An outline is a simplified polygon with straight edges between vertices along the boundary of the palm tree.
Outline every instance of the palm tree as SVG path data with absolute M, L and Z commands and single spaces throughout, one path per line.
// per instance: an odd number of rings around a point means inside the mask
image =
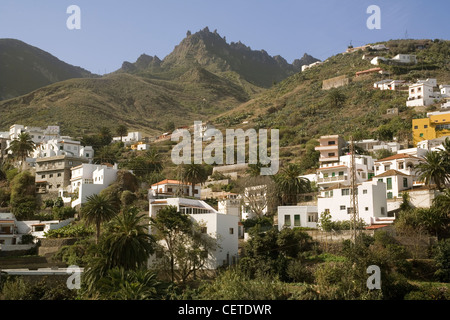
M 281 172 L 273 177 L 277 187 L 278 192 L 281 199 L 282 205 L 292 204 L 296 204 L 297 202 L 298 195 L 302 193 L 309 192 L 311 189 L 310 181 L 308 179 L 300 177 L 301 171 L 300 167 L 296 164 L 290 163 L 286 167 L 282 168 Z
M 131 208 L 124 211 L 112 219 L 108 227 L 106 235 L 101 242 L 102 250 L 106 255 L 106 264 L 112 268 L 119 267 L 128 270 L 137 270 L 145 265 L 149 257 L 154 251 L 154 240 L 148 231 L 148 227 L 149 223 L 146 216 L 140 214 L 138 208 Z
M 450 182 L 450 138 L 448 137 L 447 137 L 442 144 L 443 148 L 444 149 L 440 151 L 440 153 L 443 159 L 443 164 L 447 174 L 447 181 Z
M 20 133 L 17 139 L 12 140 L 8 149 L 8 151 L 12 151 L 13 155 L 18 159 L 22 161 L 23 164 L 25 160 L 29 153 L 35 150 L 36 146 L 31 137 L 29 133 L 25 132 L 21 132 L 23 133 Z
M 109 221 L 117 215 L 115 208 L 112 201 L 107 196 L 94 194 L 94 195 L 87 197 L 87 202 L 83 205 L 81 209 L 82 217 L 87 225 L 95 225 L 96 229 L 96 243 L 98 244 L 99 239 L 100 235 L 100 227 L 102 223 Z
M 162 284 L 158 281 L 156 273 L 151 270 L 126 270 L 122 268 L 115 268 L 108 271 L 107 274 L 98 281 L 97 286 L 98 291 L 102 298 L 109 300 L 148 300 L 157 298 L 162 288 Z
M 194 194 L 195 186 L 196 184 L 205 182 L 207 180 L 208 176 L 207 172 L 204 166 L 200 164 L 190 163 L 192 164 L 184 164 L 181 168 L 181 180 L 190 183 L 192 186 L 192 194 Z
M 122 141 L 122 137 L 127 135 L 128 134 L 128 130 L 126 126 L 122 124 L 117 127 L 116 132 L 120 137 L 121 139 L 121 143 Z
M 440 152 L 436 151 L 432 151 L 427 153 L 424 157 L 425 161 L 417 165 L 416 168 L 419 174 L 419 179 L 427 185 L 432 185 L 430 184 L 435 183 L 437 188 L 442 191 L 446 181 L 448 179 L 446 169 L 444 165 L 443 157 L 441 156 Z
M 450 189 L 448 188 L 447 188 L 440 194 L 436 196 L 436 197 L 433 201 L 433 206 L 437 208 L 435 209 L 441 210 L 441 211 L 446 213 L 449 217 L 450 219 Z

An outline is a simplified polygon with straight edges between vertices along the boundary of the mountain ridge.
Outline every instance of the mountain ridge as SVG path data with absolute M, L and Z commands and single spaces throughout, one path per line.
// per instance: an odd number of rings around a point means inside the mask
M 63 61 L 43 50 L 16 39 L 5 38 L 0 40 L 0 100 L 10 99 L 30 92 L 34 90 L 56 82 L 74 78 L 98 77 L 96 75 L 80 67 L 71 65 Z

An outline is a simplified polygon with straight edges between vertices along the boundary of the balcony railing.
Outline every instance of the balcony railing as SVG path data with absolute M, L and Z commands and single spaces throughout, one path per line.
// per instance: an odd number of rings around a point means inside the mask
M 317 181 L 319 183 L 326 183 L 331 182 L 344 181 L 348 180 L 348 176 L 344 175 L 345 176 L 340 176 L 328 177 L 318 178 Z

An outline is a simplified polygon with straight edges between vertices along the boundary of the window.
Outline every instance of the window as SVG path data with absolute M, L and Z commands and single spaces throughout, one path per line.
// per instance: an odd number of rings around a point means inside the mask
M 335 177 L 335 172 L 332 172 L 332 177 Z
M 402 163 L 399 163 L 399 169 L 404 169 L 404 163 L 400 162 Z
M 53 176 L 53 174 L 49 174 L 49 178 L 52 178 Z
M 300 215 L 294 215 L 294 226 L 299 227 L 301 226 L 300 217 Z
M 328 145 L 335 145 L 336 143 L 336 141 L 328 141 Z
M 390 169 L 390 165 L 385 165 L 384 168 L 385 166 L 385 171 L 391 170 Z
M 328 173 L 323 173 L 323 177 L 326 178 L 328 177 Z
M 404 188 L 408 188 L 408 179 L 407 178 L 403 178 L 403 186 Z
M 367 194 L 367 189 L 363 189 L 363 194 Z
M 234 228 L 229 228 L 229 234 L 234 234 Z
M 43 225 L 37 225 L 39 226 L 34 226 L 34 231 L 37 232 L 44 231 L 45 226 Z
M 428 129 L 428 125 L 424 125 L 425 130 L 427 127 Z
M 172 188 L 169 188 L 168 186 L 167 191 L 167 192 L 171 193 L 172 192 Z
M 414 129 L 418 129 L 418 128 L 417 124 L 415 127 L 414 125 Z
M 89 157 L 89 153 L 86 153 L 86 157 Z
M 419 136 L 422 137 L 425 135 L 422 133 L 420 133 Z
M 346 210 L 346 206 L 345 205 L 341 205 L 340 208 L 340 210 Z
M 386 179 L 387 189 L 390 190 L 392 189 L 392 178 L 388 178 Z
M 342 172 L 341 170 L 339 173 L 339 176 L 343 176 L 344 174 L 343 170 Z
M 194 194 L 198 194 L 198 189 L 194 189 Z
M 369 211 L 369 207 L 365 207 L 365 211 Z
M 330 157 L 334 157 L 335 155 L 335 153 L 328 153 L 329 158 Z
M 57 177 L 61 177 L 61 173 L 59 173 L 58 172 Z
M 392 199 L 393 197 L 393 193 L 392 192 L 388 192 L 387 195 L 387 199 Z
M 46 176 L 44 173 L 42 176 L 41 174 L 41 178 L 45 178 Z
M 350 195 L 350 189 L 341 189 L 341 195 L 344 196 L 346 195 Z
M 284 225 L 287 226 L 291 226 L 291 222 L 290 215 L 285 215 L 284 218 Z
M 353 214 L 353 208 L 352 207 L 348 207 L 347 210 L 347 214 Z

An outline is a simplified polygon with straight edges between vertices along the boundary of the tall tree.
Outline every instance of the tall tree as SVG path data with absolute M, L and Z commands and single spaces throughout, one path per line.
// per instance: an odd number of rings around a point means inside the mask
M 443 158 L 440 152 L 436 151 L 432 151 L 427 153 L 424 157 L 425 162 L 422 162 L 416 166 L 417 171 L 419 174 L 419 179 L 427 185 L 434 183 L 439 190 L 442 191 L 445 185 L 447 178 L 447 173 L 444 164 Z
M 11 141 L 8 151 L 11 151 L 16 159 L 23 161 L 21 162 L 23 163 L 28 155 L 34 150 L 36 146 L 31 137 L 29 133 L 25 132 L 19 134 L 18 138 Z
M 326 98 L 328 103 L 329 103 L 332 108 L 338 108 L 342 107 L 346 99 L 346 97 L 340 90 L 336 88 L 333 88 L 329 90 L 329 91 Z
M 183 164 L 181 168 L 181 180 L 184 182 L 190 183 L 192 188 L 192 193 L 194 196 L 194 192 L 196 184 L 202 183 L 206 181 L 208 177 L 208 174 L 205 168 L 202 164 L 198 164 L 193 163 L 189 164 Z
M 175 206 L 167 206 L 159 210 L 156 217 L 150 219 L 153 234 L 154 234 L 157 240 L 163 241 L 169 261 L 171 278 L 173 283 L 175 280 L 175 266 L 176 252 L 178 245 L 178 241 L 181 235 L 191 233 L 193 224 L 189 216 L 179 212 Z
M 134 207 L 123 211 L 113 218 L 107 226 L 107 231 L 101 241 L 101 245 L 106 255 L 106 264 L 112 268 L 117 267 L 123 268 L 126 270 L 136 270 L 146 265 L 149 257 L 154 251 L 154 239 L 148 234 L 148 218 L 140 213 L 138 209 Z
M 281 172 L 274 176 L 273 178 L 277 186 L 278 193 L 281 200 L 282 205 L 294 205 L 297 203 L 299 194 L 305 193 L 311 191 L 311 185 L 309 180 L 305 178 L 298 176 L 302 173 L 299 165 L 291 163 L 281 169 Z
M 87 197 L 87 201 L 81 208 L 82 217 L 87 225 L 95 225 L 96 229 L 96 243 L 98 244 L 100 236 L 100 232 L 101 224 L 105 222 L 109 221 L 117 215 L 117 213 L 114 206 L 108 197 L 101 195 L 94 194 L 94 195 Z
M 117 135 L 119 135 L 121 139 L 121 143 L 123 140 L 123 136 L 126 136 L 128 134 L 128 130 L 126 126 L 122 124 L 118 126 L 116 130 Z

